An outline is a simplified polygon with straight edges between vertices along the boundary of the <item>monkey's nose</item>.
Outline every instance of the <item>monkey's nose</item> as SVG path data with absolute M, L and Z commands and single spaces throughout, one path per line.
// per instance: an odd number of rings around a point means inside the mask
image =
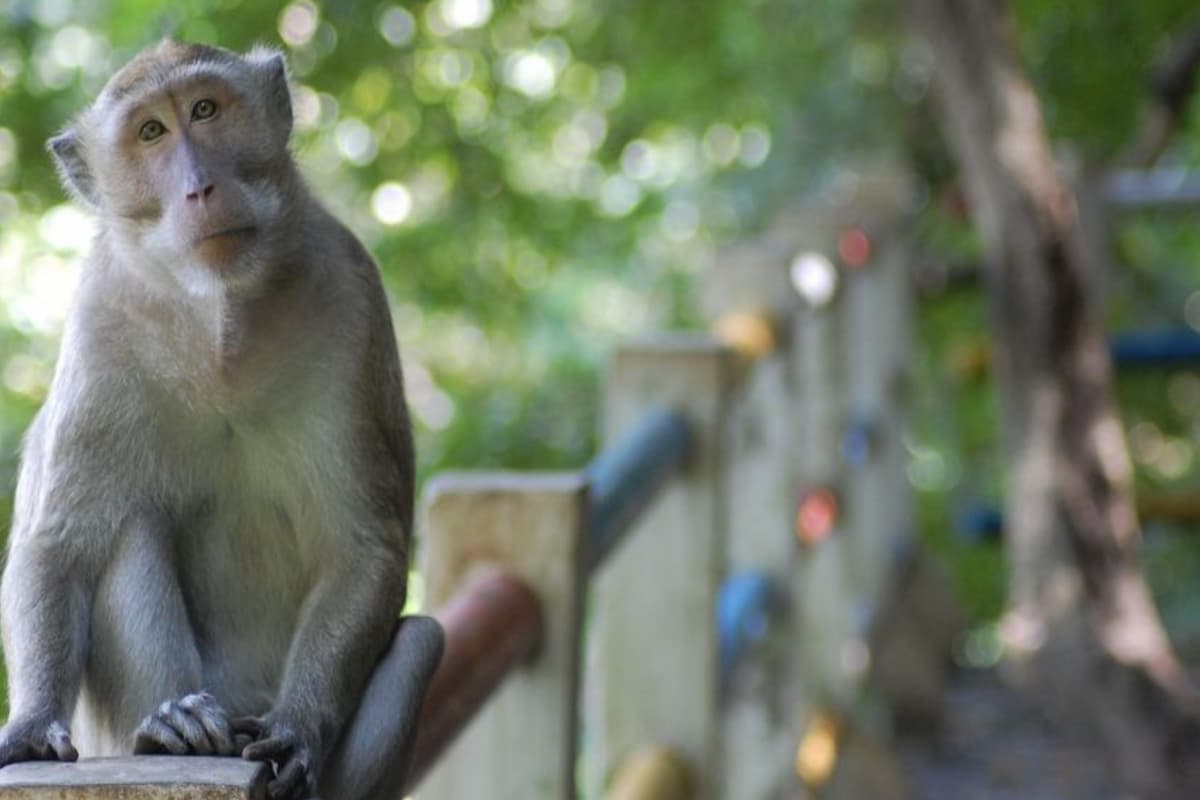
M 212 194 L 215 188 L 214 184 L 208 183 L 201 187 L 187 193 L 186 197 L 188 201 L 200 201 L 208 199 Z

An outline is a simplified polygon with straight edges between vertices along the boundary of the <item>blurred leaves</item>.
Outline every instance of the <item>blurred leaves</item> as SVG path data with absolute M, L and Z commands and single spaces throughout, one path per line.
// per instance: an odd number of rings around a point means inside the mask
M 17 439 L 44 394 L 55 356 L 55 342 L 87 239 L 67 213 L 43 142 L 96 94 L 108 76 L 138 50 L 167 34 L 241 50 L 262 42 L 287 50 L 293 72 L 297 126 L 295 149 L 314 187 L 376 254 L 392 297 L 418 432 L 421 475 L 447 465 L 557 467 L 584 463 L 594 448 L 598 365 L 615 340 L 648 329 L 696 325 L 695 276 L 727 241 L 756 226 L 780 198 L 812 190 L 837 172 L 827 149 L 887 145 L 887 129 L 860 123 L 891 57 L 871 43 L 870 87 L 850 67 L 864 58 L 852 43 L 857 3 L 772 1 L 703 3 L 578 0 L 436 0 L 416 3 L 205 0 L 165 3 L 140 0 L 0 0 L 0 407 L 0 486 L 12 487 Z
M 56 340 L 89 230 L 64 199 L 41 143 L 70 119 L 132 53 L 167 34 L 241 50 L 262 42 L 287 51 L 294 74 L 298 156 L 317 191 L 375 252 L 391 295 L 416 419 L 421 475 L 446 466 L 566 467 L 582 464 L 594 450 L 600 362 L 617 340 L 645 330 L 700 325 L 693 294 L 725 244 L 754 234 L 782 207 L 804 198 L 836 198 L 850 163 L 865 152 L 910 158 L 923 176 L 923 211 L 912 233 L 924 250 L 947 262 L 969 262 L 979 255 L 926 103 L 932 66 L 927 48 L 906 38 L 894 4 L 874 0 L 433 0 L 425 2 L 250 2 L 246 0 L 0 0 L 0 529 L 8 512 L 18 439 L 44 394 L 55 358 Z M 1053 135 L 1098 163 L 1117 153 L 1138 120 L 1153 55 L 1168 37 L 1194 19 L 1191 1 L 1168 0 L 1111 6 L 1072 0 L 1014 0 L 1019 43 L 1043 97 Z M 973 289 L 924 302 L 919 323 L 911 445 L 924 529 L 946 542 L 953 508 L 969 499 L 995 499 L 1002 492 L 996 412 L 987 376 L 964 377 L 955 365 L 987 344 L 990 327 L 981 294 Z M 1200 240 L 1191 221 L 1143 215 L 1114 227 L 1119 270 L 1109 283 L 1113 325 L 1194 324 L 1185 307 L 1200 279 Z M 1157 440 L 1195 444 L 1200 404 L 1179 374 L 1123 380 L 1120 394 L 1128 422 L 1141 431 L 1142 454 L 1153 454 Z M 952 547 L 973 609 L 987 615 L 999 607 L 998 557 Z M 1196 166 L 1200 143 L 1194 110 L 1168 158 Z M 1169 476 L 1138 460 L 1141 484 L 1185 485 L 1199 469 L 1191 457 L 1185 470 Z

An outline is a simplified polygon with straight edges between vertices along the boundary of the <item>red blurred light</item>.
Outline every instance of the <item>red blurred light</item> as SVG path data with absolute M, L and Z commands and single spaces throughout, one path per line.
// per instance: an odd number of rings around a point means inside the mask
M 809 546 L 817 544 L 828 538 L 832 533 L 839 514 L 839 504 L 836 496 L 829 488 L 819 488 L 808 492 L 802 498 L 799 504 L 796 520 L 796 534 L 801 543 Z
M 862 267 L 869 261 L 872 251 L 872 243 L 866 232 L 862 228 L 854 227 L 845 230 L 840 234 L 838 242 L 838 253 L 843 263 L 849 267 L 854 268 Z

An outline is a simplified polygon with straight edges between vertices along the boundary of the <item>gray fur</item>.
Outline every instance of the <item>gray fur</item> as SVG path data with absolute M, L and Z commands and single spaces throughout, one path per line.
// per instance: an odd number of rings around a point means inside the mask
M 392 325 L 377 269 L 359 242 L 309 194 L 286 148 L 291 114 L 280 107 L 284 71 L 280 57 L 256 53 L 248 60 L 225 51 L 167 42 L 139 57 L 117 76 L 54 149 L 68 185 L 98 210 L 101 228 L 81 276 L 52 388 L 26 439 L 0 599 L 0 620 L 10 683 L 11 717 L 0 734 L 0 762 L 140 751 L 227 752 L 253 738 L 243 755 L 279 763 L 275 797 L 311 797 L 389 644 L 404 597 L 412 516 L 413 454 Z M 357 728 L 349 739 L 371 741 L 370 748 L 341 748 L 337 772 L 376 768 L 389 747 L 407 748 L 412 732 L 386 732 L 388 744 Z M 428 672 L 440 653 L 440 637 L 429 638 L 419 651 L 392 652 L 377 669 Z M 218 90 L 236 99 L 213 123 L 190 123 L 187 103 Z M 149 147 L 135 136 L 147 113 L 160 116 L 173 137 Z M 251 235 L 200 242 L 209 232 L 236 224 L 253 227 Z M 207 202 L 181 187 L 199 175 L 216 188 Z M 421 685 L 399 687 L 392 701 L 408 707 Z M 389 697 L 375 682 L 372 697 Z

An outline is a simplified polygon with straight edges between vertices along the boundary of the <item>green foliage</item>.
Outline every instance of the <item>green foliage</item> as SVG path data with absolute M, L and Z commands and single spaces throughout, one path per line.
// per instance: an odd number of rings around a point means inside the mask
M 723 242 L 754 223 L 773 198 L 822 173 L 796 167 L 818 147 L 778 147 L 779 134 L 800 125 L 797 100 L 847 113 L 850 78 L 828 87 L 789 77 L 836 61 L 847 40 L 853 6 L 806 9 L 791 3 L 602 3 L 597 0 L 438 0 L 434 2 L 256 3 L 222 0 L 165 3 L 142 0 L 0 0 L 0 372 L 0 485 L 11 486 L 17 440 L 48 386 L 59 326 L 82 249 L 79 216 L 67 213 L 42 142 L 94 95 L 110 73 L 137 50 L 168 34 L 242 50 L 262 41 L 288 50 L 297 89 L 297 151 L 313 183 L 372 248 L 384 271 L 408 368 L 424 473 L 448 465 L 566 466 L 585 462 L 594 445 L 597 364 L 618 337 L 653 327 L 696 326 L 693 276 Z M 820 136 L 845 135 L 831 125 Z M 758 174 L 755 192 L 742 188 Z
M 692 293 L 724 244 L 755 232 L 781 205 L 835 192 L 847 163 L 863 152 L 910 155 L 924 177 L 928 201 L 913 237 L 940 262 L 977 261 L 977 242 L 962 217 L 928 106 L 929 54 L 903 37 L 894 5 L 873 0 L 660 0 L 433 0 L 429 2 L 249 2 L 245 0 L 0 0 L 0 530 L 6 527 L 18 440 L 48 386 L 63 309 L 85 243 L 82 218 L 66 205 L 42 146 L 133 52 L 167 34 L 242 50 L 261 41 L 287 50 L 296 83 L 297 152 L 315 187 L 377 254 L 392 298 L 416 418 L 421 476 L 448 466 L 564 467 L 582 464 L 594 451 L 599 363 L 617 340 L 651 328 L 701 326 Z M 953 513 L 964 504 L 1003 496 L 997 413 L 988 376 L 961 370 L 990 341 L 986 305 L 977 289 L 925 302 L 919 318 L 910 476 L 920 494 L 921 526 L 952 559 L 972 611 L 985 619 L 999 610 L 1004 576 L 998 551 L 968 547 L 952 535 Z M 1053 134 L 1101 162 L 1118 151 L 1136 124 L 1151 56 L 1194 13 L 1188 0 L 1163 0 L 1114 6 L 1072 1 L 1015 0 L 1018 42 L 1042 95 Z M 1184 302 L 1200 279 L 1200 239 L 1189 222 L 1140 216 L 1114 230 L 1120 272 L 1113 279 L 1111 322 L 1120 327 L 1189 321 Z M 1168 374 L 1121 382 L 1124 415 L 1145 441 L 1134 449 L 1140 486 L 1184 486 L 1196 476 L 1194 447 L 1182 472 L 1153 464 L 1154 441 L 1189 442 L 1198 425 L 1188 377 Z M 1170 157 L 1182 163 L 1198 163 L 1200 129 L 1191 117 Z

